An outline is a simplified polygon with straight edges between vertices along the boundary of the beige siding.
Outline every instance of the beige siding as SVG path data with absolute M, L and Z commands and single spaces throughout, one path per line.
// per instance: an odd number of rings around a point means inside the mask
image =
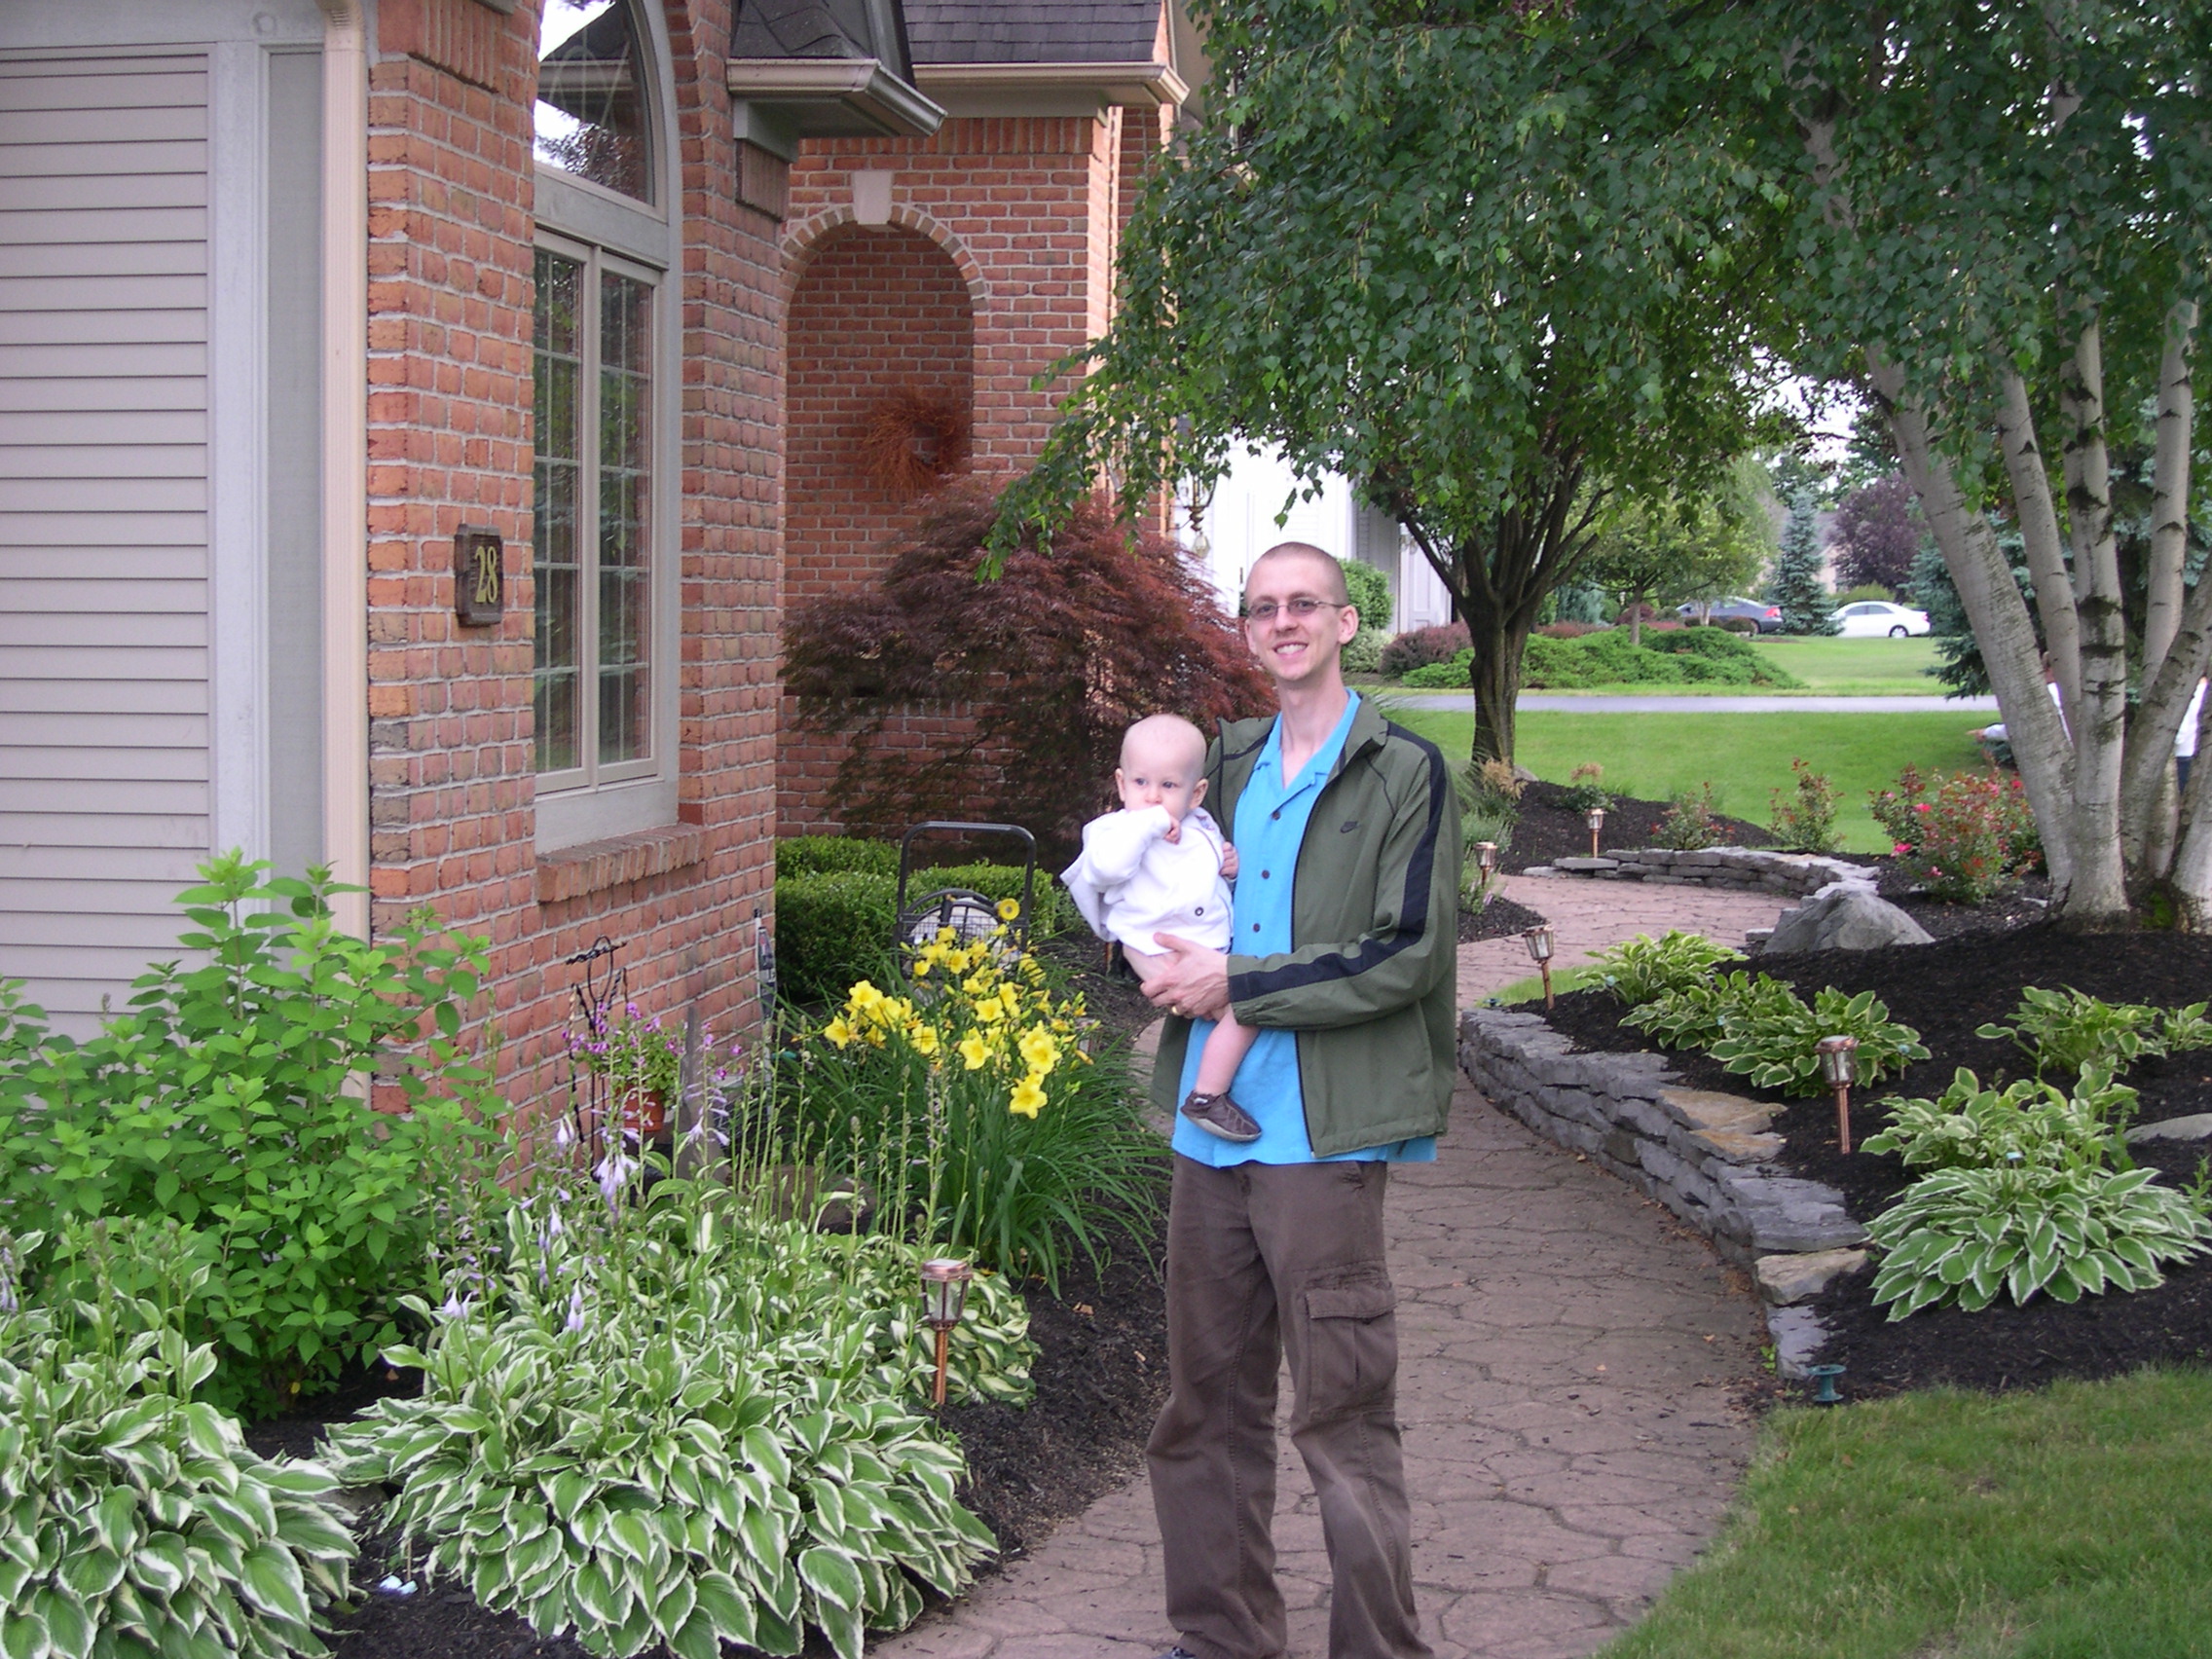
M 199 55 L 0 58 L 0 975 L 29 978 L 34 999 L 77 1029 L 151 961 L 174 954 L 173 894 L 209 847 L 207 74 Z

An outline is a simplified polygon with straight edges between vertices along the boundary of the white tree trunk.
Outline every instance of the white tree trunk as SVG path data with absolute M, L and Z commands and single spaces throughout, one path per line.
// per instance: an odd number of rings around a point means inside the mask
M 2070 720 L 2082 704 L 2080 635 L 2074 594 L 2063 557 L 2063 535 L 2024 381 L 2017 371 L 2008 368 L 2002 375 L 2002 397 L 1998 418 L 2000 443 L 2010 483 L 2050 666 L 2061 691 L 2062 707 Z
M 2144 621 L 2144 673 L 2147 678 L 2160 667 L 2179 628 L 2184 599 L 2183 570 L 2186 551 L 2194 415 L 2191 360 L 2197 307 L 2192 301 L 2177 302 L 2168 317 L 2159 379 L 2147 603 Z

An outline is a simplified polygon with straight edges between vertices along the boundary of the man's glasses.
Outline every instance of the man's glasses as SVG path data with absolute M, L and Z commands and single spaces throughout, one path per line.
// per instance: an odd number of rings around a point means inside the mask
M 1263 601 L 1250 606 L 1245 612 L 1246 619 L 1253 622 L 1265 624 L 1273 620 L 1279 611 L 1286 611 L 1294 618 L 1302 620 L 1312 617 L 1321 608 L 1342 608 L 1342 605 L 1306 596 L 1291 598 L 1280 606 L 1272 601 Z

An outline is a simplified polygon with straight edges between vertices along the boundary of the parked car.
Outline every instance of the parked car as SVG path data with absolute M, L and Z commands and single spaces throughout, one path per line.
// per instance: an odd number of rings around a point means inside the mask
M 1695 621 L 1703 614 L 1714 624 L 1733 617 L 1751 621 L 1759 634 L 1779 632 L 1782 627 L 1782 614 L 1779 607 L 1764 602 L 1736 597 L 1714 601 L 1709 606 L 1692 603 L 1679 606 L 1677 612 L 1686 621 Z
M 1841 636 L 1849 638 L 1885 637 L 1899 638 L 1926 635 L 1931 629 L 1927 612 L 1891 603 L 1867 601 L 1845 606 L 1830 615 L 1839 624 Z

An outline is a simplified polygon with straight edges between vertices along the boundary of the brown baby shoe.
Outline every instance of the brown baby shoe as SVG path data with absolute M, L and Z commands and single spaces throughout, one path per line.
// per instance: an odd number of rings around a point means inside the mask
M 1208 1094 L 1193 1090 L 1181 1105 L 1181 1113 L 1198 1125 L 1218 1137 L 1235 1143 L 1248 1143 L 1261 1137 L 1262 1130 L 1257 1122 L 1234 1101 L 1228 1093 Z

